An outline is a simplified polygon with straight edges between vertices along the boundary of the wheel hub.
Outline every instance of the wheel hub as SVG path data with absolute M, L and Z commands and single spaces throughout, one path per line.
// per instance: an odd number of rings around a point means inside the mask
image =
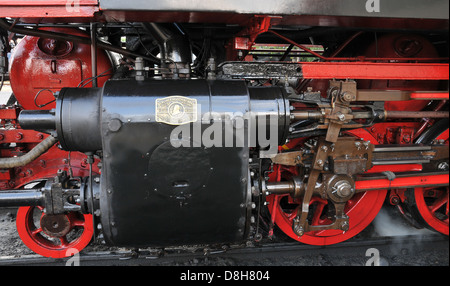
M 44 214 L 41 219 L 40 221 L 41 227 L 44 233 L 50 236 L 55 237 L 62 237 L 66 235 L 71 230 L 71 226 L 70 221 L 67 216 L 68 215 L 63 214 L 55 215 L 50 215 Z

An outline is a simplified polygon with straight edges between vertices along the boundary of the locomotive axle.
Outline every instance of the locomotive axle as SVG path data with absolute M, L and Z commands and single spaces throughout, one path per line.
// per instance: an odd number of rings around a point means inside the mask
M 98 178 L 94 179 L 97 183 L 93 185 L 92 193 L 90 189 L 89 178 L 72 178 L 68 177 L 66 172 L 59 172 L 58 176 L 43 182 L 44 186 L 39 188 L 30 188 L 24 189 L 6 190 L 0 193 L 0 207 L 40 206 L 44 207 L 46 215 L 57 215 L 69 212 L 73 212 L 94 213 L 98 207 Z M 96 195 L 92 198 L 91 193 Z

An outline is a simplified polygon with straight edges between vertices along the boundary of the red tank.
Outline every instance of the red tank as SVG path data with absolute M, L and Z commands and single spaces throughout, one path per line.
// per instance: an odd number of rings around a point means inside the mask
M 10 77 L 12 90 L 19 104 L 25 109 L 50 109 L 55 107 L 53 92 L 59 91 L 62 87 L 78 87 L 76 86 L 92 87 L 92 83 L 88 81 L 92 77 L 90 45 L 50 39 L 29 36 L 25 36 L 15 48 L 10 61 Z M 106 51 L 98 49 L 97 64 L 98 75 L 103 74 L 98 79 L 98 86 L 102 86 L 107 79 L 109 79 L 113 71 L 112 61 Z M 66 28 L 53 28 L 45 30 L 74 35 L 89 37 L 87 33 L 78 29 Z

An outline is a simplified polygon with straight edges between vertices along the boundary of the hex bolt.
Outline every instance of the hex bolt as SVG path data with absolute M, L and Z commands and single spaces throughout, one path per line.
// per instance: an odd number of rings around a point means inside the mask
M 341 121 L 345 121 L 345 115 L 339 112 L 336 114 L 338 119 Z
M 344 231 L 348 231 L 349 229 L 349 223 L 347 221 L 343 221 L 342 223 L 341 221 L 340 228 L 340 229 Z
M 304 232 L 304 230 L 302 226 L 298 225 L 297 224 L 294 228 L 294 229 L 295 235 L 296 233 L 299 237 L 303 236 Z
M 443 171 L 449 170 L 449 163 L 447 162 L 442 162 L 438 164 L 438 169 L 441 170 L 445 170 Z

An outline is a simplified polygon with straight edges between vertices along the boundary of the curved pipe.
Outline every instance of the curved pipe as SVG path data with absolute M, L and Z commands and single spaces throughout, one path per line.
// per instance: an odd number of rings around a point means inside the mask
M 186 36 L 180 34 L 180 30 L 176 31 L 172 31 L 171 27 L 168 27 L 161 24 L 155 23 L 142 23 L 144 29 L 149 32 L 158 43 L 162 59 L 172 61 L 176 63 L 183 63 L 187 64 L 192 62 L 190 45 L 189 41 Z
M 58 141 L 54 136 L 48 136 L 47 138 L 37 145 L 25 155 L 18 157 L 0 158 L 0 169 L 19 167 L 23 166 L 33 161 L 37 158 L 44 153 Z

